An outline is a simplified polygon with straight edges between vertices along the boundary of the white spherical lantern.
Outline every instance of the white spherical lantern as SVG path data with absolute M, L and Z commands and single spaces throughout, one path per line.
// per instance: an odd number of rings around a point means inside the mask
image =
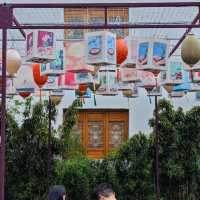
M 191 66 L 192 66 L 197 63 L 200 59 L 200 43 L 198 39 L 192 34 L 188 34 L 184 40 L 181 47 L 181 56 L 183 61 L 187 64 Z
M 20 55 L 16 49 L 8 49 L 7 52 L 7 71 L 9 76 L 13 77 L 14 75 L 15 74 L 16 74 L 20 67 L 22 62 L 21 60 L 21 56 Z

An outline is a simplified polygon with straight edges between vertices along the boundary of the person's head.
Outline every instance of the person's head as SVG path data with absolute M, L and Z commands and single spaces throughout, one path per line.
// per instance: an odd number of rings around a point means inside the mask
M 110 184 L 105 183 L 101 183 L 100 186 L 99 184 L 95 190 L 95 195 L 97 199 L 98 200 L 116 200 L 115 193 L 112 188 Z
M 52 187 L 49 192 L 48 199 L 49 200 L 66 200 L 66 191 L 64 186 L 60 185 L 56 185 Z

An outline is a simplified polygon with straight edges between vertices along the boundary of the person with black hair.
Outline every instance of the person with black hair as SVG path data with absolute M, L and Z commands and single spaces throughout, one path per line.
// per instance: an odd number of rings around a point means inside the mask
M 95 197 L 98 200 L 117 200 L 115 196 L 115 193 L 112 188 L 110 184 L 104 183 L 102 183 L 96 187 L 94 191 Z
M 56 185 L 51 188 L 50 189 L 48 196 L 48 200 L 67 200 L 66 197 L 66 191 L 64 186 L 60 185 Z

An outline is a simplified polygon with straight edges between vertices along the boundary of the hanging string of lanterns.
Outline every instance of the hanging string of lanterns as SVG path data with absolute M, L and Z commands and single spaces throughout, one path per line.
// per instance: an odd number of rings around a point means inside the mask
M 120 90 L 120 87 L 116 87 L 117 84 L 127 83 L 125 84 L 137 83 L 137 87 L 144 87 L 147 91 L 149 95 L 157 86 L 157 80 L 159 73 L 162 81 L 158 85 L 162 85 L 169 94 L 179 91 L 194 91 L 198 90 L 199 85 L 190 83 L 190 89 L 182 87 L 185 83 L 183 74 L 185 73 L 181 62 L 169 61 L 168 55 L 169 43 L 168 39 L 162 39 L 156 38 L 152 39 L 136 38 L 129 36 L 125 39 L 121 38 L 116 38 L 116 35 L 107 31 L 99 31 L 86 33 L 84 41 L 78 42 L 64 42 L 64 48 L 56 52 L 53 32 L 39 30 L 35 32 L 28 34 L 27 41 L 27 61 L 38 62 L 33 64 L 33 77 L 35 82 L 40 89 L 47 83 L 48 77 L 54 75 L 59 77 L 56 82 L 58 89 L 78 89 L 82 98 L 89 88 L 94 94 L 94 103 L 96 106 L 96 94 L 104 95 L 117 94 L 117 90 L 123 91 L 123 95 L 127 97 L 133 96 L 133 88 L 124 90 Z M 183 41 L 181 48 L 181 57 L 184 63 L 188 65 L 192 70 L 190 81 L 198 83 L 200 80 L 196 74 L 200 71 L 200 66 L 198 63 L 200 59 L 200 41 L 192 34 L 188 34 Z M 9 76 L 13 77 L 18 71 L 21 65 L 21 58 L 19 53 L 14 49 L 9 49 L 7 53 L 7 72 Z M 92 75 L 92 81 L 85 83 L 77 83 L 77 74 L 86 72 Z M 74 78 L 69 79 L 74 83 L 69 87 L 65 86 L 67 72 L 70 77 L 72 72 Z M 98 82 L 94 79 L 102 65 L 104 69 L 99 72 L 100 81 Z M 36 38 L 44 38 L 45 35 L 45 40 L 38 47 Z M 117 66 L 117 72 L 109 69 L 109 66 Z M 29 95 L 22 92 L 22 96 Z M 153 80 L 152 74 L 157 78 Z M 149 79 L 151 82 L 146 81 Z M 165 76 L 165 79 L 161 78 Z

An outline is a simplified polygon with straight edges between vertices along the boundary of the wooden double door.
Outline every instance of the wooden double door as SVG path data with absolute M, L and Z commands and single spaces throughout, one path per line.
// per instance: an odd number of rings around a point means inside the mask
M 86 153 L 88 157 L 99 159 L 105 156 L 112 150 L 120 146 L 128 137 L 128 110 L 84 110 L 79 110 L 79 115 L 77 123 L 75 127 L 74 126 L 74 131 L 76 134 L 80 134 L 81 139 Z

